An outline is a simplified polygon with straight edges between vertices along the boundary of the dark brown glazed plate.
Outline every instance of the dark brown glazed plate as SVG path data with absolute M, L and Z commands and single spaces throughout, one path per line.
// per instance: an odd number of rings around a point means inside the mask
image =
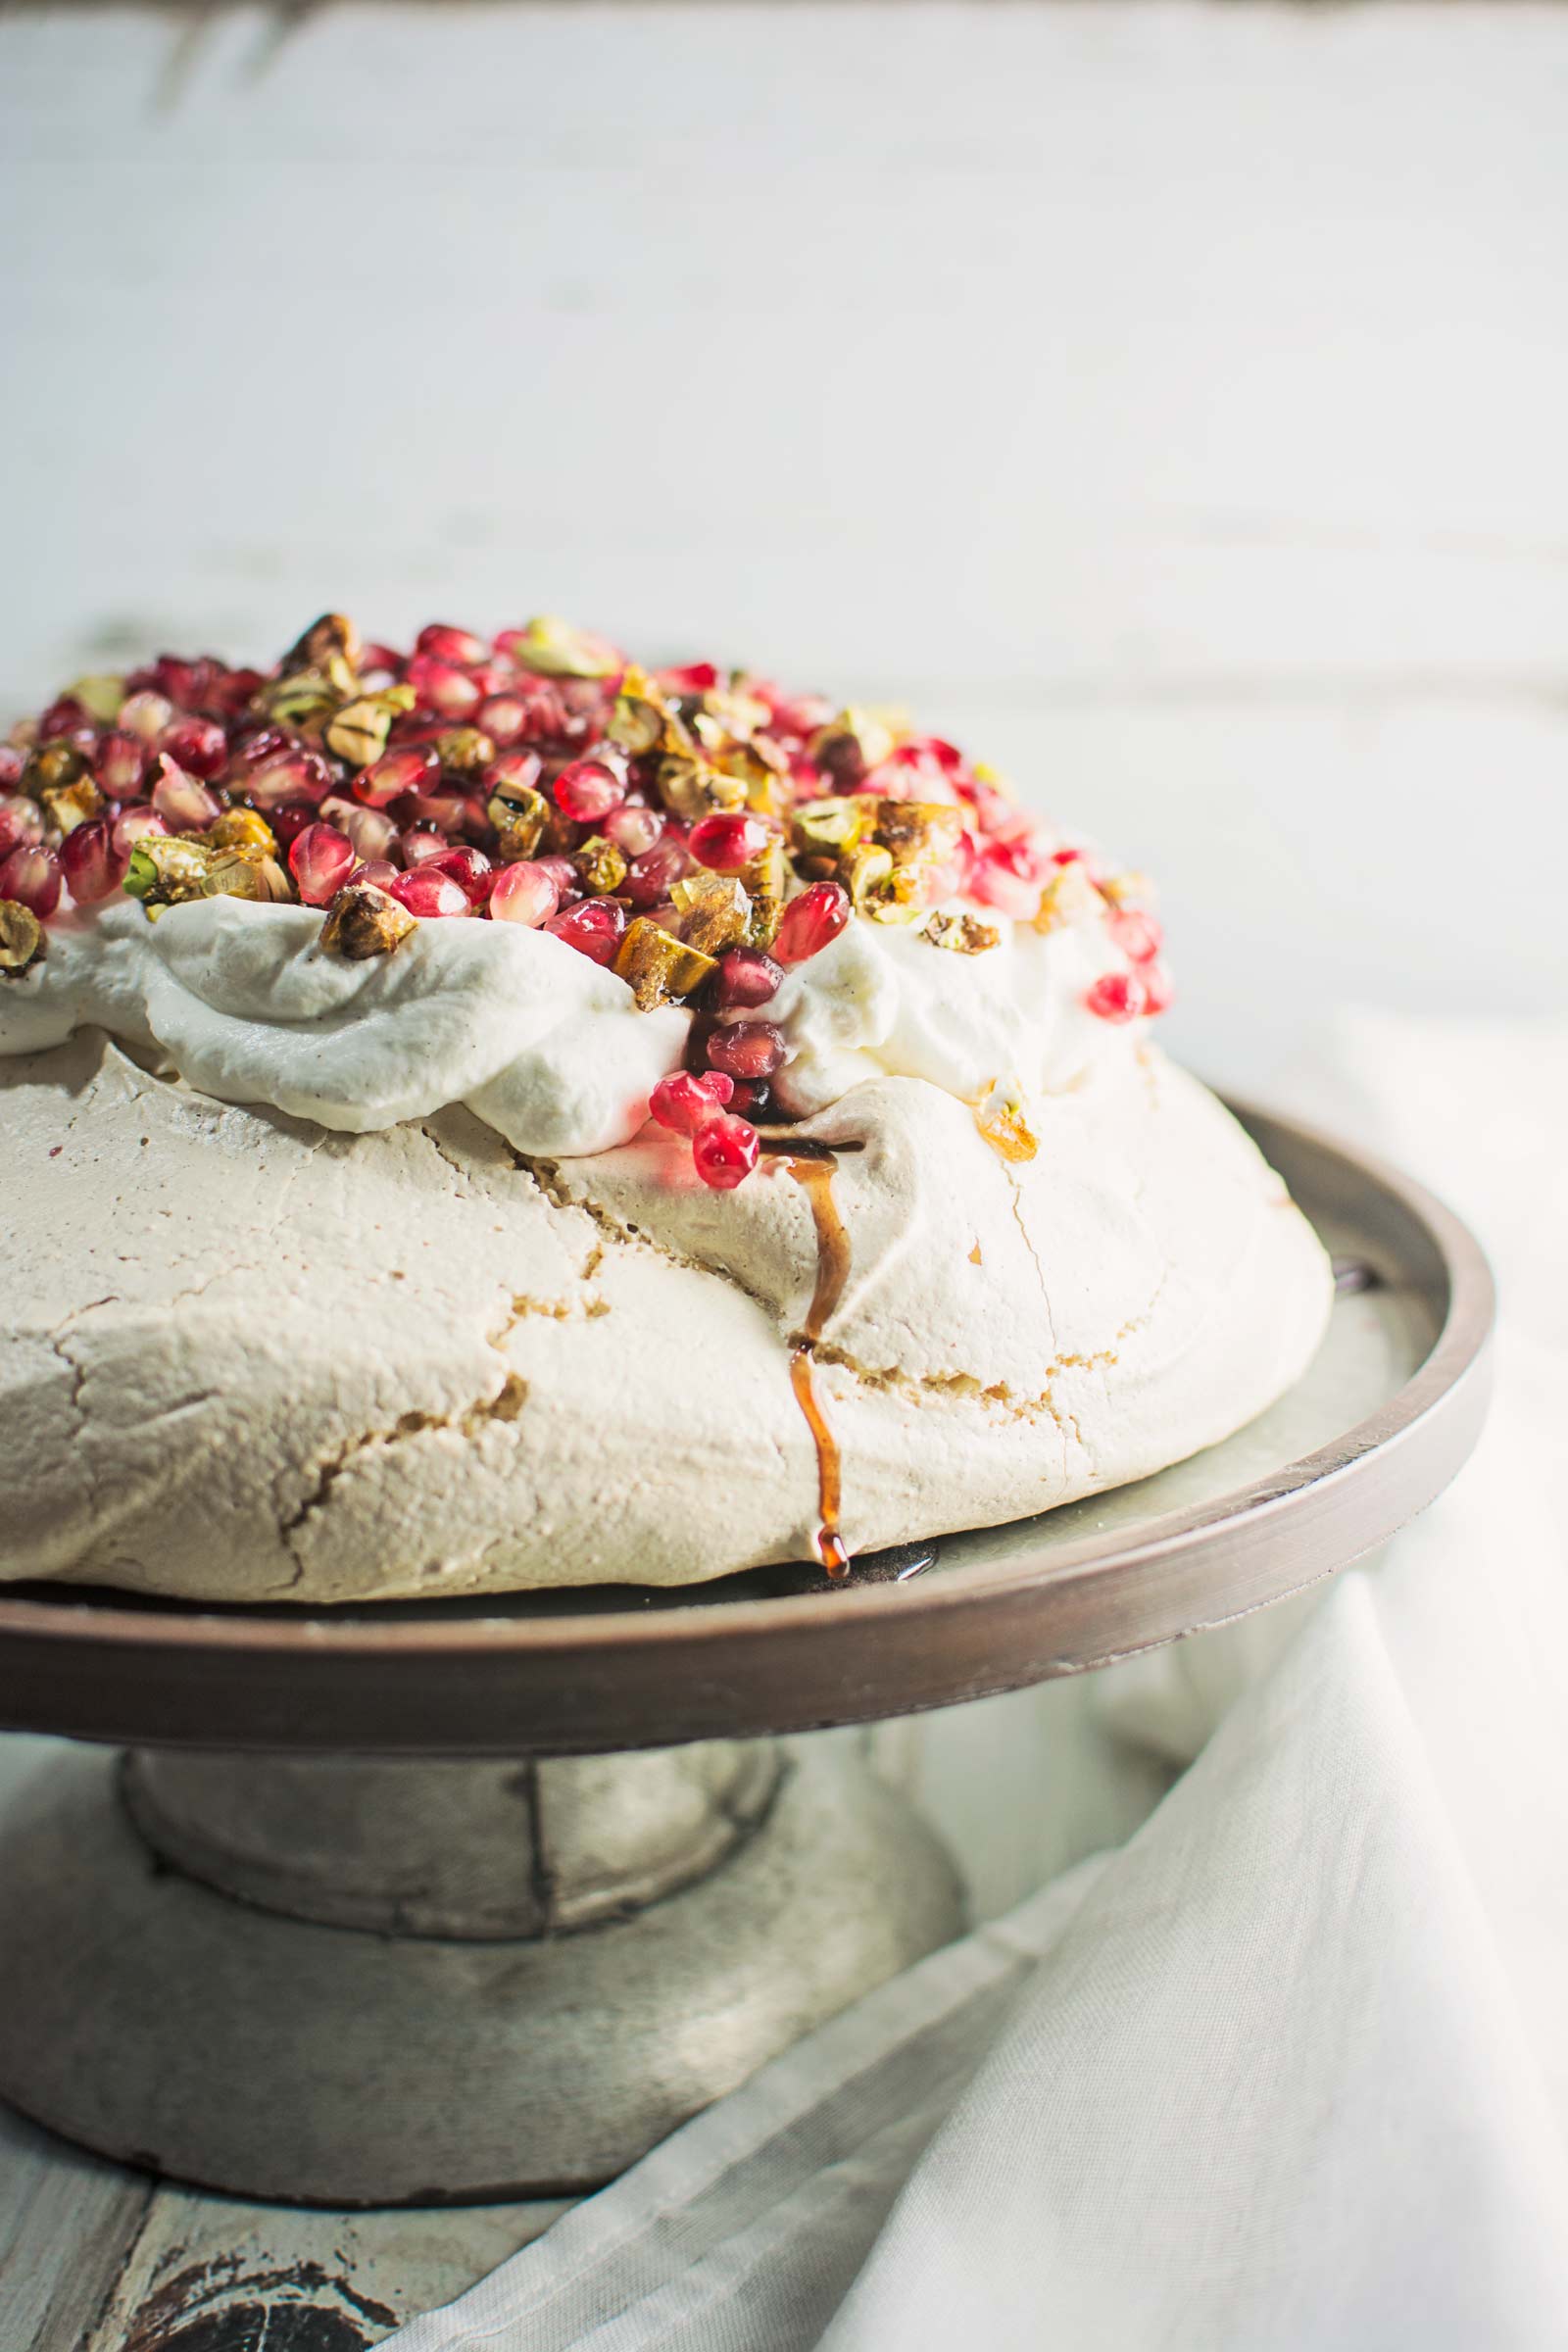
M 49 1586 L 0 1588 L 0 1725 L 101 1740 L 230 1748 L 445 1754 L 605 1752 L 714 1737 L 754 1736 L 910 1713 L 1094 1668 L 1283 1598 L 1371 1551 L 1441 1493 L 1470 1452 L 1484 1418 L 1494 1292 L 1482 1250 L 1452 1213 L 1404 1175 L 1318 1132 L 1233 1103 L 1345 1269 L 1330 1333 L 1314 1364 L 1280 1404 L 1228 1442 L 1152 1478 L 1022 1523 L 948 1536 L 862 1563 L 843 1586 L 802 1564 L 668 1592 L 616 1588 L 345 1608 L 198 1606 Z

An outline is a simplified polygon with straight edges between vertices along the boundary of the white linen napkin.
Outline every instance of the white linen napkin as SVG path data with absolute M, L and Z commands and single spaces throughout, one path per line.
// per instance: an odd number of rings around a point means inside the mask
M 1201 1752 L 1128 1841 L 1068 1871 L 1019 1907 L 868 1997 L 699 2119 L 461 2299 L 389 2338 L 399 2352 L 945 2352 L 965 2339 L 992 2352 L 1560 2352 L 1568 2330 L 1568 1524 L 1562 1497 L 1568 1407 L 1568 1030 L 1441 1029 L 1379 1016 L 1346 1023 L 1331 1071 L 1296 1096 L 1421 1172 L 1472 1218 L 1494 1252 L 1505 1298 L 1496 1408 L 1475 1462 L 1385 1558 L 1305 1600 L 1099 1678 L 1104 1720 L 1170 1752 Z M 1018 1807 L 1054 1805 L 1050 1784 L 1015 1789 Z

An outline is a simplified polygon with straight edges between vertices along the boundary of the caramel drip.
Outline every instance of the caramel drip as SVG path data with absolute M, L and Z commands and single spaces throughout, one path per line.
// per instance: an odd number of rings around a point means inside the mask
M 850 1265 L 849 1240 L 832 1194 L 833 1158 L 796 1153 L 785 1160 L 789 1173 L 808 1194 L 813 1216 L 817 1249 L 816 1280 L 802 1336 L 792 1351 L 790 1371 L 793 1391 L 815 1445 L 818 1467 L 818 1522 L 813 1541 L 820 1564 L 831 1578 L 847 1577 L 851 1563 L 839 1531 L 842 1492 L 842 1463 L 839 1447 L 825 1416 L 813 1381 L 813 1351 L 844 1292 Z

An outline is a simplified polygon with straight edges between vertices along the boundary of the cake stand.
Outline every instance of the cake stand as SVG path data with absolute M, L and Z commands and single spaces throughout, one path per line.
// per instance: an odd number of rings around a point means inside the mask
M 789 1742 L 781 1735 L 900 1715 L 1098 1668 L 1293 1593 L 1375 1548 L 1437 1494 L 1472 1448 L 1484 1411 L 1493 1286 L 1481 1250 L 1454 1217 L 1405 1177 L 1321 1135 L 1240 1109 L 1336 1257 L 1341 1289 L 1325 1348 L 1294 1392 L 1237 1438 L 1156 1477 L 1038 1518 L 864 1560 L 842 1586 L 802 1565 L 670 1592 L 618 1589 L 431 1604 L 206 1609 L 50 1587 L 0 1592 L 0 1722 L 91 1743 L 36 1776 L 0 1827 L 0 2093 L 92 2149 L 214 2188 L 337 2206 L 559 2194 L 600 2182 L 825 2017 L 958 1931 L 961 1905 L 950 1858 L 850 1740 Z

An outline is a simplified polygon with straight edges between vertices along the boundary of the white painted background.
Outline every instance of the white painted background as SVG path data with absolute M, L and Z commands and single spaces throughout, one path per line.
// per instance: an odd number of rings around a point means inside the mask
M 490 625 L 555 607 L 652 650 L 743 654 L 794 679 L 908 701 L 1164 878 L 1183 996 L 1174 1041 L 1215 1074 L 1263 1087 L 1338 1000 L 1511 1010 L 1564 996 L 1568 736 L 1568 8 L 1502 5 L 1340 8 L 1147 4 L 459 5 L 327 7 L 284 36 L 268 11 L 0 13 L 6 526 L 0 557 L 0 708 L 18 710 L 77 669 L 157 642 L 266 654 L 327 601 L 393 634 L 430 612 Z

